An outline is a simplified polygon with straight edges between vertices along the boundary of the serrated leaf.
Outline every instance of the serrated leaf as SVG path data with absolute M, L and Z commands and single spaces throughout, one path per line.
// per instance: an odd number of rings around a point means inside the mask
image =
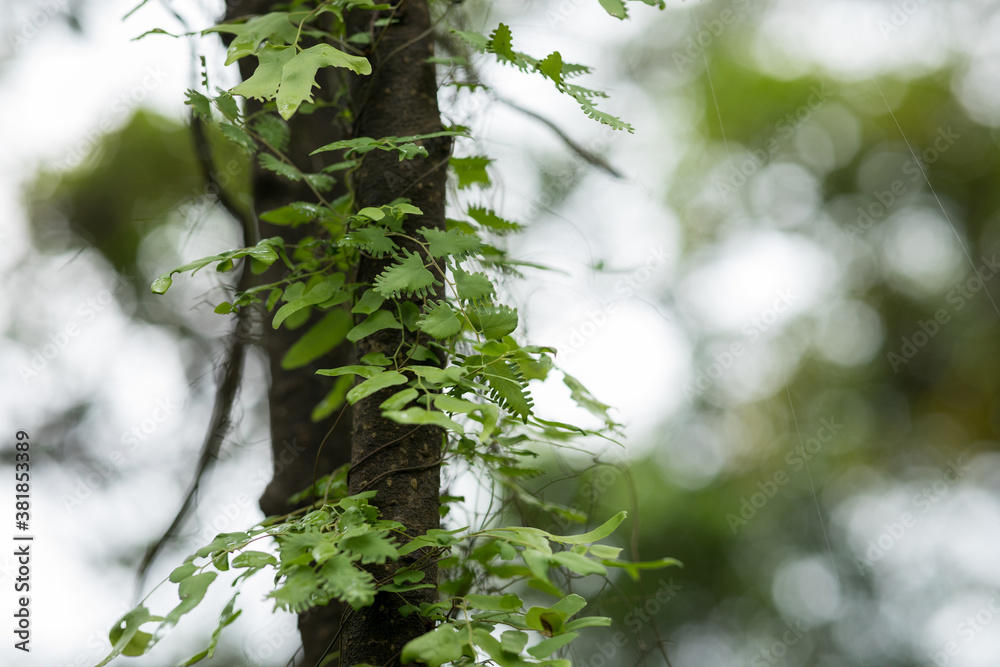
M 191 106 L 198 115 L 207 120 L 211 120 L 211 100 L 206 96 L 194 90 L 189 89 L 185 92 L 187 99 L 184 104 Z
M 290 130 L 287 123 L 272 114 L 264 114 L 256 119 L 253 123 L 253 129 L 259 136 L 271 146 L 278 150 L 283 152 L 287 149 L 290 138 Z
M 522 418 L 525 423 L 532 410 L 533 402 L 527 392 L 526 382 L 520 374 L 515 364 L 500 358 L 492 358 L 479 355 L 466 358 L 466 366 L 480 367 L 478 371 L 489 386 L 491 395 L 501 407 Z
M 338 543 L 341 549 L 359 555 L 363 564 L 377 563 L 381 564 L 388 560 L 397 560 L 399 556 L 397 549 L 385 532 L 368 529 L 352 529 L 343 534 Z
M 347 396 L 348 402 L 352 405 L 370 395 L 388 387 L 406 383 L 408 380 L 405 376 L 397 371 L 382 371 L 349 390 Z
M 504 305 L 485 304 L 470 308 L 467 312 L 473 327 L 489 340 L 499 340 L 516 330 L 518 322 L 517 310 Z
M 451 255 L 462 257 L 479 249 L 480 243 L 478 237 L 461 232 L 456 229 L 445 231 L 425 227 L 417 230 L 428 242 L 428 253 L 434 257 L 440 257 Z
M 496 29 L 491 34 L 488 50 L 496 54 L 500 60 L 515 63 L 518 59 L 517 55 L 512 48 L 512 35 L 510 29 L 507 25 L 500 23 Z
M 264 168 L 274 172 L 290 181 L 297 182 L 302 179 L 302 174 L 295 166 L 282 161 L 270 153 L 261 153 L 258 158 L 260 165 Z
M 475 301 L 492 298 L 495 294 L 495 288 L 491 280 L 483 272 L 468 273 L 459 267 L 454 270 L 454 278 L 459 299 L 469 301 Z
M 396 243 L 391 239 L 387 237 L 387 230 L 381 227 L 368 226 L 348 233 L 341 241 L 341 245 L 361 248 L 378 259 L 397 249 Z
M 563 83 L 563 74 L 562 76 L 563 63 L 561 55 L 557 50 L 541 61 L 537 63 L 536 67 L 538 71 L 558 84 Z M 619 0 L 610 0 L 613 1 L 621 1 Z
M 356 610 L 372 604 L 375 596 L 375 581 L 369 573 L 354 566 L 345 554 L 339 554 L 323 563 L 319 573 L 323 587 L 327 592 L 349 604 Z
M 398 298 L 402 295 L 425 297 L 430 288 L 438 283 L 431 272 L 424 265 L 423 259 L 418 254 L 408 254 L 402 261 L 389 267 L 376 277 L 374 283 L 374 287 L 384 298 Z
M 470 206 L 467 210 L 468 215 L 479 224 L 497 234 L 505 234 L 522 230 L 523 226 L 518 223 L 504 219 L 496 214 L 492 209 L 488 209 L 484 207 Z
M 353 325 L 353 321 L 348 313 L 342 309 L 336 308 L 325 315 L 321 320 L 316 323 L 289 348 L 281 362 L 281 368 L 290 370 L 304 366 L 324 355 L 333 349 L 343 341 Z
M 353 343 L 365 337 L 374 333 L 389 328 L 402 330 L 402 325 L 393 314 L 385 310 L 379 310 L 369 315 L 364 321 L 354 327 L 347 335 L 348 340 Z
M 482 186 L 486 186 L 490 185 L 491 181 L 486 169 L 492 160 L 484 156 L 471 156 L 469 157 L 460 158 L 452 157 L 449 161 L 449 165 L 455 173 L 458 180 L 458 189 L 464 189 L 469 188 L 474 184 L 478 184 Z
M 468 44 L 481 53 L 486 53 L 489 42 L 489 38 L 485 35 L 481 33 L 473 31 L 467 31 L 452 29 L 451 32 L 459 37 Z
M 461 331 L 462 327 L 461 322 L 450 307 L 444 302 L 439 302 L 429 311 L 422 315 L 417 324 L 418 328 L 425 333 L 435 338 L 444 339 L 455 335 Z

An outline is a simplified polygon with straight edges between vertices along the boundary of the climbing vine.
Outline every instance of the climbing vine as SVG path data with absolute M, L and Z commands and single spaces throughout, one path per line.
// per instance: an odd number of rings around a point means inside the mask
M 391 24 L 393 5 L 364 0 L 293 1 L 263 15 L 211 27 L 203 32 L 230 35 L 225 65 L 253 56 L 258 61 L 254 74 L 230 90 L 188 90 L 187 101 L 197 118 L 284 179 L 306 184 L 313 199 L 291 202 L 259 215 L 268 224 L 293 228 L 307 225 L 311 233 L 292 242 L 280 236 L 179 266 L 152 282 L 153 293 L 165 294 L 176 276 L 210 267 L 224 273 L 247 261 L 258 275 L 279 262 L 285 270 L 279 280 L 243 289 L 214 309 L 222 316 L 259 306 L 271 313 L 271 327 L 297 329 L 317 310 L 322 316 L 304 332 L 282 361 L 284 368 L 302 368 L 346 341 L 356 343 L 378 332 L 399 332 L 396 348 L 364 354 L 355 364 L 317 371 L 330 379 L 330 392 L 312 412 L 316 421 L 391 387 L 393 391 L 380 405 L 383 417 L 399 424 L 443 428 L 440 462 L 464 464 L 524 503 L 570 521 L 584 520 L 577 511 L 542 500 L 524 489 L 519 479 L 542 473 L 532 464 L 538 445 L 558 446 L 572 436 L 596 436 L 617 442 L 621 430 L 604 405 L 570 374 L 561 374 L 575 402 L 601 419 L 600 431 L 545 419 L 536 413 L 528 382 L 556 374 L 555 349 L 522 341 L 517 309 L 501 302 L 495 279 L 499 274 L 518 274 L 523 267 L 496 240 L 522 227 L 484 206 L 472 205 L 442 228 L 419 225 L 423 211 L 404 197 L 375 206 L 359 206 L 355 182 L 367 154 L 383 150 L 402 162 L 428 157 L 427 142 L 444 139 L 459 144 L 471 138 L 468 129 L 456 126 L 424 135 L 351 138 L 316 147 L 312 154 L 331 157 L 319 171 L 306 171 L 288 157 L 289 118 L 334 102 L 313 98 L 318 70 L 332 66 L 359 78 L 373 73 L 363 51 Z M 398 594 L 400 615 L 420 615 L 429 631 L 401 646 L 400 662 L 429 664 L 570 665 L 555 656 L 585 628 L 610 625 L 611 618 L 583 615 L 588 601 L 563 589 L 553 571 L 575 576 L 605 576 L 614 567 L 637 579 L 641 570 L 677 564 L 670 558 L 638 563 L 621 560 L 621 549 L 601 544 L 625 518 L 624 511 L 584 535 L 555 535 L 536 527 L 496 526 L 496 515 L 480 528 L 435 529 L 413 536 L 402 523 L 381 518 L 376 491 L 349 494 L 347 466 L 322 476 L 290 501 L 307 505 L 287 515 L 270 517 L 245 531 L 220 534 L 177 566 L 160 585 L 176 585 L 180 602 L 164 616 L 154 615 L 143 601 L 115 623 L 110 633 L 112 650 L 100 667 L 118 656 L 144 655 L 202 600 L 221 572 L 237 571 L 234 586 L 264 570 L 274 577 L 273 608 L 298 613 L 339 600 L 355 611 L 372 605 L 377 593 Z M 551 81 L 557 90 L 575 100 L 590 119 L 632 133 L 632 126 L 595 106 L 605 94 L 573 83 L 590 68 L 564 61 L 558 50 L 539 58 L 514 50 L 511 28 L 501 22 L 490 34 L 454 29 L 449 34 L 467 47 L 469 57 L 488 58 Z M 490 187 L 490 157 L 475 154 L 447 160 L 458 190 Z M 189 666 L 213 655 L 221 631 L 239 617 L 236 593 L 224 607 L 206 648 L 183 663 Z M 374 31 L 349 33 L 345 12 L 391 12 L 373 23 Z M 527 606 L 510 586 L 517 582 L 553 597 L 550 606 Z M 363 257 L 384 261 L 384 268 L 367 283 L 353 269 Z M 401 594 L 427 587 L 440 591 L 440 601 L 411 605 Z M 625 18 L 625 5 L 619 0 L 599 0 L 611 16 Z M 366 565 L 400 562 L 390 576 L 377 578 Z M 472 68 L 468 57 L 434 59 L 442 66 Z M 440 583 L 424 580 L 429 562 L 446 572 Z M 249 114 L 236 98 L 258 99 L 262 109 Z M 461 498 L 441 496 L 441 514 Z

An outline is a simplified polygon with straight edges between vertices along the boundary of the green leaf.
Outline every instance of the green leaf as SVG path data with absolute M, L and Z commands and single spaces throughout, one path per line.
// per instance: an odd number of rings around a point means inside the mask
M 481 53 L 486 53 L 489 42 L 489 38 L 481 33 L 473 31 L 465 31 L 453 29 L 450 31 L 459 37 L 475 49 Z
M 170 611 L 157 631 L 157 637 L 161 636 L 178 622 L 182 616 L 195 608 L 203 599 L 209 586 L 217 577 L 217 572 L 204 572 L 184 579 L 179 583 L 178 594 L 181 601 L 174 609 Z
M 325 43 L 321 43 L 302 51 L 286 62 L 282 68 L 280 85 L 276 96 L 277 110 L 282 117 L 287 121 L 304 101 L 312 102 L 312 88 L 317 85 L 315 81 L 316 72 L 319 68 L 331 66 L 342 67 L 362 75 L 371 74 L 371 66 L 365 58 L 348 54 Z
M 185 94 L 187 98 L 185 104 L 191 106 L 198 115 L 207 120 L 211 120 L 211 100 L 206 96 L 194 90 L 188 89 Z
M 272 114 L 265 114 L 258 117 L 253 123 L 253 130 L 266 142 L 279 151 L 285 151 L 289 145 L 290 135 L 290 130 L 288 124 Z
M 515 611 L 521 608 L 523 603 L 517 595 L 511 594 L 506 594 L 501 596 L 491 595 L 478 595 L 470 594 L 463 597 L 470 607 L 487 611 Z
M 454 272 L 456 287 L 459 299 L 469 301 L 475 301 L 492 298 L 495 294 L 495 287 L 488 277 L 483 272 L 468 273 L 459 267 Z
M 172 276 L 168 274 L 159 277 L 152 282 L 151 287 L 151 293 L 164 295 L 172 284 Z
M 415 424 L 422 425 L 436 425 L 453 431 L 460 434 L 464 433 L 463 429 L 460 425 L 449 418 L 442 412 L 416 407 L 412 407 L 405 410 L 397 411 L 387 411 L 383 413 L 383 416 L 398 423 L 409 425 Z
M 448 255 L 454 255 L 458 257 L 463 257 L 479 249 L 480 243 L 478 237 L 463 233 L 456 229 L 445 231 L 423 227 L 417 231 L 427 239 L 429 244 L 428 253 L 434 257 L 442 257 Z
M 169 581 L 175 583 L 179 583 L 179 582 L 195 573 L 199 568 L 191 562 L 186 562 L 173 570 L 169 576 Z
M 347 335 L 348 340 L 353 343 L 375 332 L 389 328 L 402 330 L 402 324 L 389 311 L 383 310 L 378 310 L 370 315 L 362 322 L 355 326 Z
M 462 328 L 461 322 L 447 303 L 440 301 L 431 309 L 422 315 L 417 324 L 419 329 L 434 338 L 443 339 L 453 336 L 460 332 Z
M 551 558 L 554 562 L 567 568 L 577 574 L 584 576 L 595 574 L 605 575 L 608 572 L 602 564 L 590 559 L 583 555 L 567 551 L 554 553 Z
M 350 312 L 357 314 L 371 314 L 380 308 L 385 299 L 373 289 L 368 289 L 358 301 Z
M 346 394 L 353 385 L 354 379 L 348 376 L 342 376 L 335 382 L 333 387 L 313 409 L 310 416 L 311 422 L 319 422 L 332 414 L 334 410 L 341 406 L 346 399 Z
M 274 566 L 277 566 L 278 562 L 273 555 L 263 552 L 250 550 L 242 552 L 233 558 L 232 563 L 232 567 L 236 568 Z
M 401 662 L 405 664 L 418 661 L 430 667 L 437 667 L 457 660 L 463 656 L 466 636 L 458 627 L 450 623 L 445 623 L 427 633 L 408 642 L 402 649 Z
M 563 83 L 562 68 L 563 70 L 563 63 L 561 55 L 557 50 L 541 61 L 537 63 L 536 67 L 539 72 L 552 80 L 557 84 Z M 611 0 L 614 1 L 621 1 L 619 0 Z
M 398 247 L 394 241 L 387 236 L 388 231 L 381 227 L 368 226 L 348 233 L 341 240 L 340 245 L 348 247 L 356 247 L 364 250 L 378 258 L 384 257 L 388 253 L 395 251 Z
M 597 616 L 588 616 L 568 622 L 563 627 L 563 632 L 570 632 L 589 627 L 607 627 L 611 626 L 612 618 Z
M 504 305 L 483 304 L 469 309 L 468 313 L 472 326 L 490 340 L 499 340 L 515 331 L 518 324 L 517 310 Z
M 291 204 L 268 211 L 260 216 L 261 220 L 277 225 L 288 225 L 293 227 L 316 220 L 329 220 L 331 217 L 329 209 L 307 202 L 293 202 Z
M 480 225 L 497 234 L 503 234 L 520 231 L 524 228 L 518 223 L 507 220 L 495 214 L 494 210 L 476 206 L 470 206 L 467 210 L 470 217 Z
M 211 659 L 214 655 L 221 632 L 224 628 L 233 623 L 241 614 L 242 610 L 234 611 L 235 601 L 240 592 L 236 592 L 220 613 L 219 624 L 213 632 L 209 646 L 203 651 L 197 654 L 184 663 L 181 667 L 188 667 L 200 661 L 205 658 Z
M 282 161 L 270 153 L 261 153 L 258 158 L 259 163 L 262 167 L 279 175 L 293 182 L 297 182 L 301 180 L 303 176 L 299 169 L 292 165 Z
M 622 523 L 627 516 L 627 511 L 619 512 L 599 527 L 589 532 L 583 534 L 572 536 L 552 536 L 552 540 L 568 544 L 585 544 L 598 541 L 607 537 Z
M 557 651 L 578 637 L 580 633 L 572 632 L 568 632 L 545 640 L 530 648 L 526 651 L 533 657 L 537 659 L 544 659 L 553 653 Z
M 254 53 L 258 60 L 258 66 L 250 77 L 231 89 L 232 93 L 248 98 L 258 99 L 263 102 L 274 99 L 281 84 L 283 67 L 295 57 L 295 49 L 287 46 L 279 46 L 269 43 Z
M 344 284 L 344 274 L 333 274 L 333 275 L 316 284 L 301 296 L 292 300 L 280 308 L 275 314 L 272 324 L 273 329 L 277 329 L 285 319 L 302 309 L 328 301 L 341 290 Z M 286 290 L 286 297 L 290 296 Z
M 604 421 L 606 426 L 612 427 L 617 424 L 609 415 L 610 406 L 597 400 L 579 380 L 572 376 L 564 372 L 564 383 L 571 391 L 571 397 L 578 405 Z
M 489 50 L 496 54 L 501 61 L 516 63 L 519 58 L 512 48 L 512 35 L 510 29 L 507 25 L 500 23 L 490 36 Z
M 136 656 L 144 654 L 149 647 L 153 638 L 151 634 L 138 630 L 146 622 L 163 621 L 162 617 L 150 615 L 149 610 L 142 604 L 128 612 L 115 623 L 108 635 L 113 648 L 108 656 L 95 667 L 102 667 L 119 655 Z
M 375 376 L 382 372 L 382 369 L 366 365 L 350 365 L 329 369 L 321 369 L 316 371 L 317 375 L 329 376 L 356 375 L 361 376 L 367 379 Z
M 308 364 L 331 351 L 345 339 L 353 324 L 351 316 L 341 308 L 336 308 L 327 313 L 321 320 L 316 323 L 289 348 L 281 362 L 281 368 L 288 370 L 299 368 Z
M 220 24 L 203 31 L 202 35 L 214 32 L 227 33 L 236 35 L 228 49 L 225 65 L 229 65 L 239 59 L 248 55 L 254 54 L 261 42 L 266 40 L 272 44 L 290 44 L 295 40 L 297 32 L 296 25 L 291 22 L 292 13 L 284 12 L 273 12 L 260 16 L 254 17 L 241 24 Z
M 395 411 L 402 410 L 408 404 L 416 398 L 419 394 L 418 390 L 412 387 L 401 390 L 386 400 L 379 406 L 384 411 Z
M 230 123 L 221 123 L 219 126 L 223 135 L 236 144 L 249 154 L 253 154 L 257 148 L 256 143 L 250 135 L 241 128 Z
M 505 652 L 517 655 L 523 650 L 529 638 L 528 634 L 520 631 L 504 631 L 501 636 L 501 650 Z
M 532 411 L 533 402 L 527 392 L 526 382 L 520 374 L 517 365 L 500 358 L 493 358 L 477 355 L 466 359 L 466 365 L 481 366 L 480 373 L 485 380 L 491 391 L 491 395 L 501 407 L 522 418 L 525 424 Z
M 416 254 L 408 254 L 402 261 L 387 268 L 375 278 L 374 287 L 384 298 L 400 298 L 401 294 L 420 297 L 425 296 L 430 288 L 438 283 L 431 272 L 425 268 L 422 258 Z
M 454 157 L 450 158 L 449 163 L 458 178 L 458 185 L 459 189 L 465 189 L 470 187 L 474 184 L 478 184 L 482 186 L 488 186 L 491 182 L 488 174 L 485 168 L 493 161 L 485 156 L 472 156 L 470 157 L 458 158 Z
M 602 7 L 612 16 L 619 19 L 623 19 L 627 18 L 627 10 L 622 0 L 599 0 Z
M 388 387 L 406 383 L 409 380 L 404 375 L 396 371 L 381 371 L 380 373 L 373 376 L 350 390 L 347 395 L 348 402 L 353 405 L 362 399 L 376 392 Z
M 597 558 L 614 560 L 618 558 L 623 548 L 621 548 L 598 544 L 594 544 L 589 549 L 590 553 Z
M 631 579 L 635 581 L 639 580 L 641 570 L 652 569 L 659 569 L 665 567 L 673 566 L 684 567 L 681 562 L 672 558 L 662 558 L 654 561 L 636 562 L 628 562 L 616 560 L 607 560 L 601 561 L 607 566 L 625 569 Z
M 391 539 L 388 538 L 385 532 L 367 528 L 347 530 L 341 537 L 338 543 L 341 549 L 352 552 L 361 557 L 361 562 L 365 564 L 376 563 L 385 563 L 387 559 L 392 560 L 397 560 L 399 556 L 398 552 Z
M 323 588 L 331 594 L 349 604 L 356 610 L 372 604 L 375 597 L 375 581 L 369 573 L 356 567 L 345 554 L 340 554 L 323 563 L 319 574 L 323 584 Z

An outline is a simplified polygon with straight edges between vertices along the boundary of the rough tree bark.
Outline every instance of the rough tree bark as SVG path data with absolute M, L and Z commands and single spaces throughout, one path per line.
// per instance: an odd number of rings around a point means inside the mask
M 281 359 L 310 323 L 294 332 L 263 325 L 271 372 L 269 395 L 274 478 L 259 501 L 265 514 L 283 514 L 293 509 L 286 498 L 351 459 L 355 465 L 350 478 L 350 491 L 374 490 L 383 517 L 403 523 L 414 536 L 438 526 L 439 464 L 443 434 L 438 427 L 407 428 L 382 419 L 379 404 L 394 392 L 387 390 L 358 403 L 342 417 L 320 452 L 319 448 L 332 422 L 311 423 L 310 412 L 330 388 L 329 379 L 316 377 L 315 369 L 346 365 L 370 352 L 379 351 L 392 358 L 400 345 L 399 333 L 391 330 L 361 340 L 356 351 L 346 344 L 306 367 L 289 371 L 281 368 Z M 395 20 L 387 29 L 373 27 L 377 17 L 370 12 L 356 12 L 349 19 L 349 30 L 382 33 L 369 53 L 374 73 L 369 77 L 351 77 L 350 103 L 356 122 L 352 131 L 337 121 L 338 108 L 321 109 L 310 115 L 297 114 L 290 120 L 291 142 L 287 155 L 302 169 L 318 171 L 324 164 L 309 153 L 313 148 L 350 136 L 400 136 L 431 133 L 441 130 L 434 67 L 425 60 L 434 54 L 427 0 L 403 0 L 394 10 L 381 13 Z M 378 206 L 405 196 L 425 213 L 406 222 L 409 233 L 422 226 L 444 228 L 446 167 L 451 145 L 449 138 L 424 142 L 430 157 L 402 162 L 388 152 L 367 153 L 356 184 L 359 206 Z M 397 595 L 379 595 L 372 607 L 346 616 L 340 664 L 396 665 L 402 644 L 427 630 L 415 616 L 405 619 L 395 612 L 402 603 Z M 304 651 L 303 665 L 311 667 L 320 662 L 340 628 L 343 606 L 333 604 L 298 615 Z M 260 213 L 296 200 L 312 199 L 304 184 L 292 183 L 256 166 L 253 181 L 255 211 Z M 267 13 L 274 0 L 227 0 L 226 20 Z M 318 97 L 327 98 L 342 85 L 342 73 L 335 68 L 320 69 Z M 370 282 L 382 269 L 385 263 L 364 257 L 357 268 L 358 279 Z M 405 596 L 413 604 L 436 599 L 436 589 L 425 589 Z M 261 237 L 280 235 L 293 242 L 289 228 L 271 229 L 262 222 Z M 240 61 L 243 78 L 249 77 L 256 63 L 248 57 Z M 390 564 L 372 571 L 380 579 L 400 565 Z M 437 568 L 430 566 L 424 580 L 436 584 Z M 277 278 L 265 273 L 265 281 Z
M 403 0 L 391 10 L 375 15 L 369 12 L 356 12 L 348 21 L 349 32 L 369 31 L 375 45 L 367 54 L 374 70 L 371 76 L 352 79 L 351 96 L 355 120 L 354 136 L 385 137 L 436 133 L 442 129 L 434 67 L 426 61 L 433 56 L 433 38 L 427 0 Z M 350 493 L 377 490 L 374 501 L 384 518 L 401 522 L 412 537 L 439 526 L 440 461 L 443 435 L 441 428 L 403 426 L 382 418 L 379 405 L 396 391 L 390 387 L 354 405 Z M 356 183 L 358 206 L 379 206 L 404 196 L 424 214 L 409 217 L 403 229 L 411 237 L 419 227 L 444 228 L 446 174 L 451 145 L 450 137 L 423 141 L 429 157 L 400 162 L 392 153 L 380 151 L 367 152 Z M 416 614 L 403 619 L 396 611 L 403 603 L 398 594 L 379 594 L 372 606 L 346 616 L 341 664 L 395 665 L 403 644 L 427 631 Z M 377 351 L 398 359 L 407 351 L 400 347 L 401 332 L 390 328 L 358 341 L 358 356 Z M 388 262 L 363 256 L 358 267 L 358 280 L 370 283 Z M 383 579 L 395 569 L 419 558 L 419 551 L 403 559 L 371 570 L 376 579 Z M 411 604 L 436 601 L 436 588 L 427 588 L 403 596 Z M 427 566 L 424 582 L 437 584 L 437 566 Z M 375 27 L 375 19 L 389 17 L 394 19 L 386 29 Z M 411 344 L 419 339 L 403 330 L 404 341 Z M 408 245 L 409 251 L 420 252 L 416 245 Z
M 311 485 L 314 480 L 349 462 L 350 452 L 351 414 L 349 409 L 317 423 L 311 422 L 311 412 L 331 388 L 329 379 L 315 375 L 316 369 L 336 367 L 352 363 L 353 347 L 347 342 L 305 367 L 289 370 L 281 368 L 281 362 L 288 350 L 319 317 L 315 313 L 306 324 L 292 332 L 283 326 L 275 331 L 270 325 L 270 317 L 262 317 L 262 344 L 269 358 L 270 382 L 268 391 L 272 448 L 273 477 L 260 499 L 260 506 L 265 515 L 281 515 L 298 508 L 286 502 L 290 496 Z M 339 109 L 326 108 L 309 115 L 297 113 L 290 121 L 290 143 L 286 154 L 303 170 L 317 172 L 324 164 L 320 157 L 308 155 L 315 147 L 345 138 L 348 130 L 336 118 Z M 312 609 L 297 616 L 304 653 L 301 664 L 311 667 L 320 663 L 337 633 L 344 606 L 334 601 L 329 605 Z M 255 164 L 252 182 L 255 211 L 259 214 L 294 201 L 311 201 L 315 195 L 302 183 L 293 183 Z M 225 20 L 268 13 L 275 0 L 228 0 Z M 290 243 L 315 231 L 307 226 L 291 229 L 260 222 L 262 238 L 281 235 Z M 320 96 L 327 97 L 342 86 L 342 75 L 335 67 L 319 70 Z M 249 77 L 256 65 L 256 58 L 245 58 L 239 61 L 243 79 Z M 284 267 L 276 265 L 260 279 L 271 282 L 279 279 Z M 252 113 L 260 108 L 260 103 L 247 100 L 247 110 Z M 327 438 L 327 433 L 339 415 L 337 426 Z M 331 193 L 334 198 L 345 190 L 338 184 L 340 191 Z

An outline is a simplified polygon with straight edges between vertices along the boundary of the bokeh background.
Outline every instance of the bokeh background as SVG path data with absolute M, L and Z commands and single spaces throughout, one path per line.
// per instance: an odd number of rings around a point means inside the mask
M 618 23 L 593 0 L 464 2 L 467 25 L 489 32 L 499 20 L 513 25 L 516 49 L 596 66 L 588 82 L 612 94 L 605 107 L 635 125 L 635 135 L 612 132 L 588 119 L 541 80 L 485 63 L 481 74 L 500 96 L 543 115 L 623 174 L 618 180 L 575 155 L 548 128 L 499 101 L 441 90 L 447 118 L 473 127 L 479 149 L 495 157 L 496 190 L 479 196 L 530 231 L 508 241 L 515 257 L 556 267 L 507 284 L 532 340 L 559 348 L 557 361 L 615 410 L 629 437 L 626 451 L 587 442 L 593 454 L 550 456 L 552 469 L 584 476 L 537 491 L 602 519 L 624 506 L 633 509 L 617 540 L 637 558 L 677 557 L 685 568 L 648 572 L 639 586 L 626 579 L 581 584 L 616 625 L 578 642 L 574 665 L 747 666 L 994 667 L 1000 663 L 1000 307 L 1000 160 L 1000 4 L 984 0 L 668 2 L 665 12 L 630 2 L 631 21 Z M 0 664 L 70 667 L 93 665 L 107 653 L 107 628 L 135 602 L 135 569 L 147 545 L 169 525 L 193 473 L 230 320 L 211 311 L 226 296 L 230 277 L 213 273 L 177 280 L 166 297 L 149 294 L 151 279 L 184 261 L 240 245 L 236 226 L 205 192 L 187 128 L 183 91 L 199 83 L 198 55 L 207 55 L 210 86 L 231 87 L 237 73 L 212 66 L 222 51 L 216 38 L 135 37 L 157 26 L 175 34 L 214 23 L 222 3 L 193 0 L 151 1 L 124 21 L 136 1 L 4 0 L 0 6 L 0 249 L 0 396 L 0 516 L 13 517 L 14 433 L 26 429 L 32 441 L 33 633 L 30 655 L 15 651 L 5 625 Z M 254 352 L 238 404 L 238 419 L 182 533 L 153 567 L 151 583 L 215 534 L 260 520 L 257 499 L 270 478 L 265 357 Z M 270 613 L 262 579 L 242 593 L 243 617 L 223 635 L 216 665 L 283 666 L 298 646 L 294 616 Z M 228 593 L 218 589 L 150 655 L 121 664 L 174 665 L 199 649 Z M 532 388 L 540 415 L 581 420 L 560 383 Z M 12 621 L 15 560 L 7 547 L 0 549 L 0 617 Z M 238 161 L 229 175 L 237 189 L 249 174 Z M 170 607 L 173 591 L 156 591 L 150 604 Z

